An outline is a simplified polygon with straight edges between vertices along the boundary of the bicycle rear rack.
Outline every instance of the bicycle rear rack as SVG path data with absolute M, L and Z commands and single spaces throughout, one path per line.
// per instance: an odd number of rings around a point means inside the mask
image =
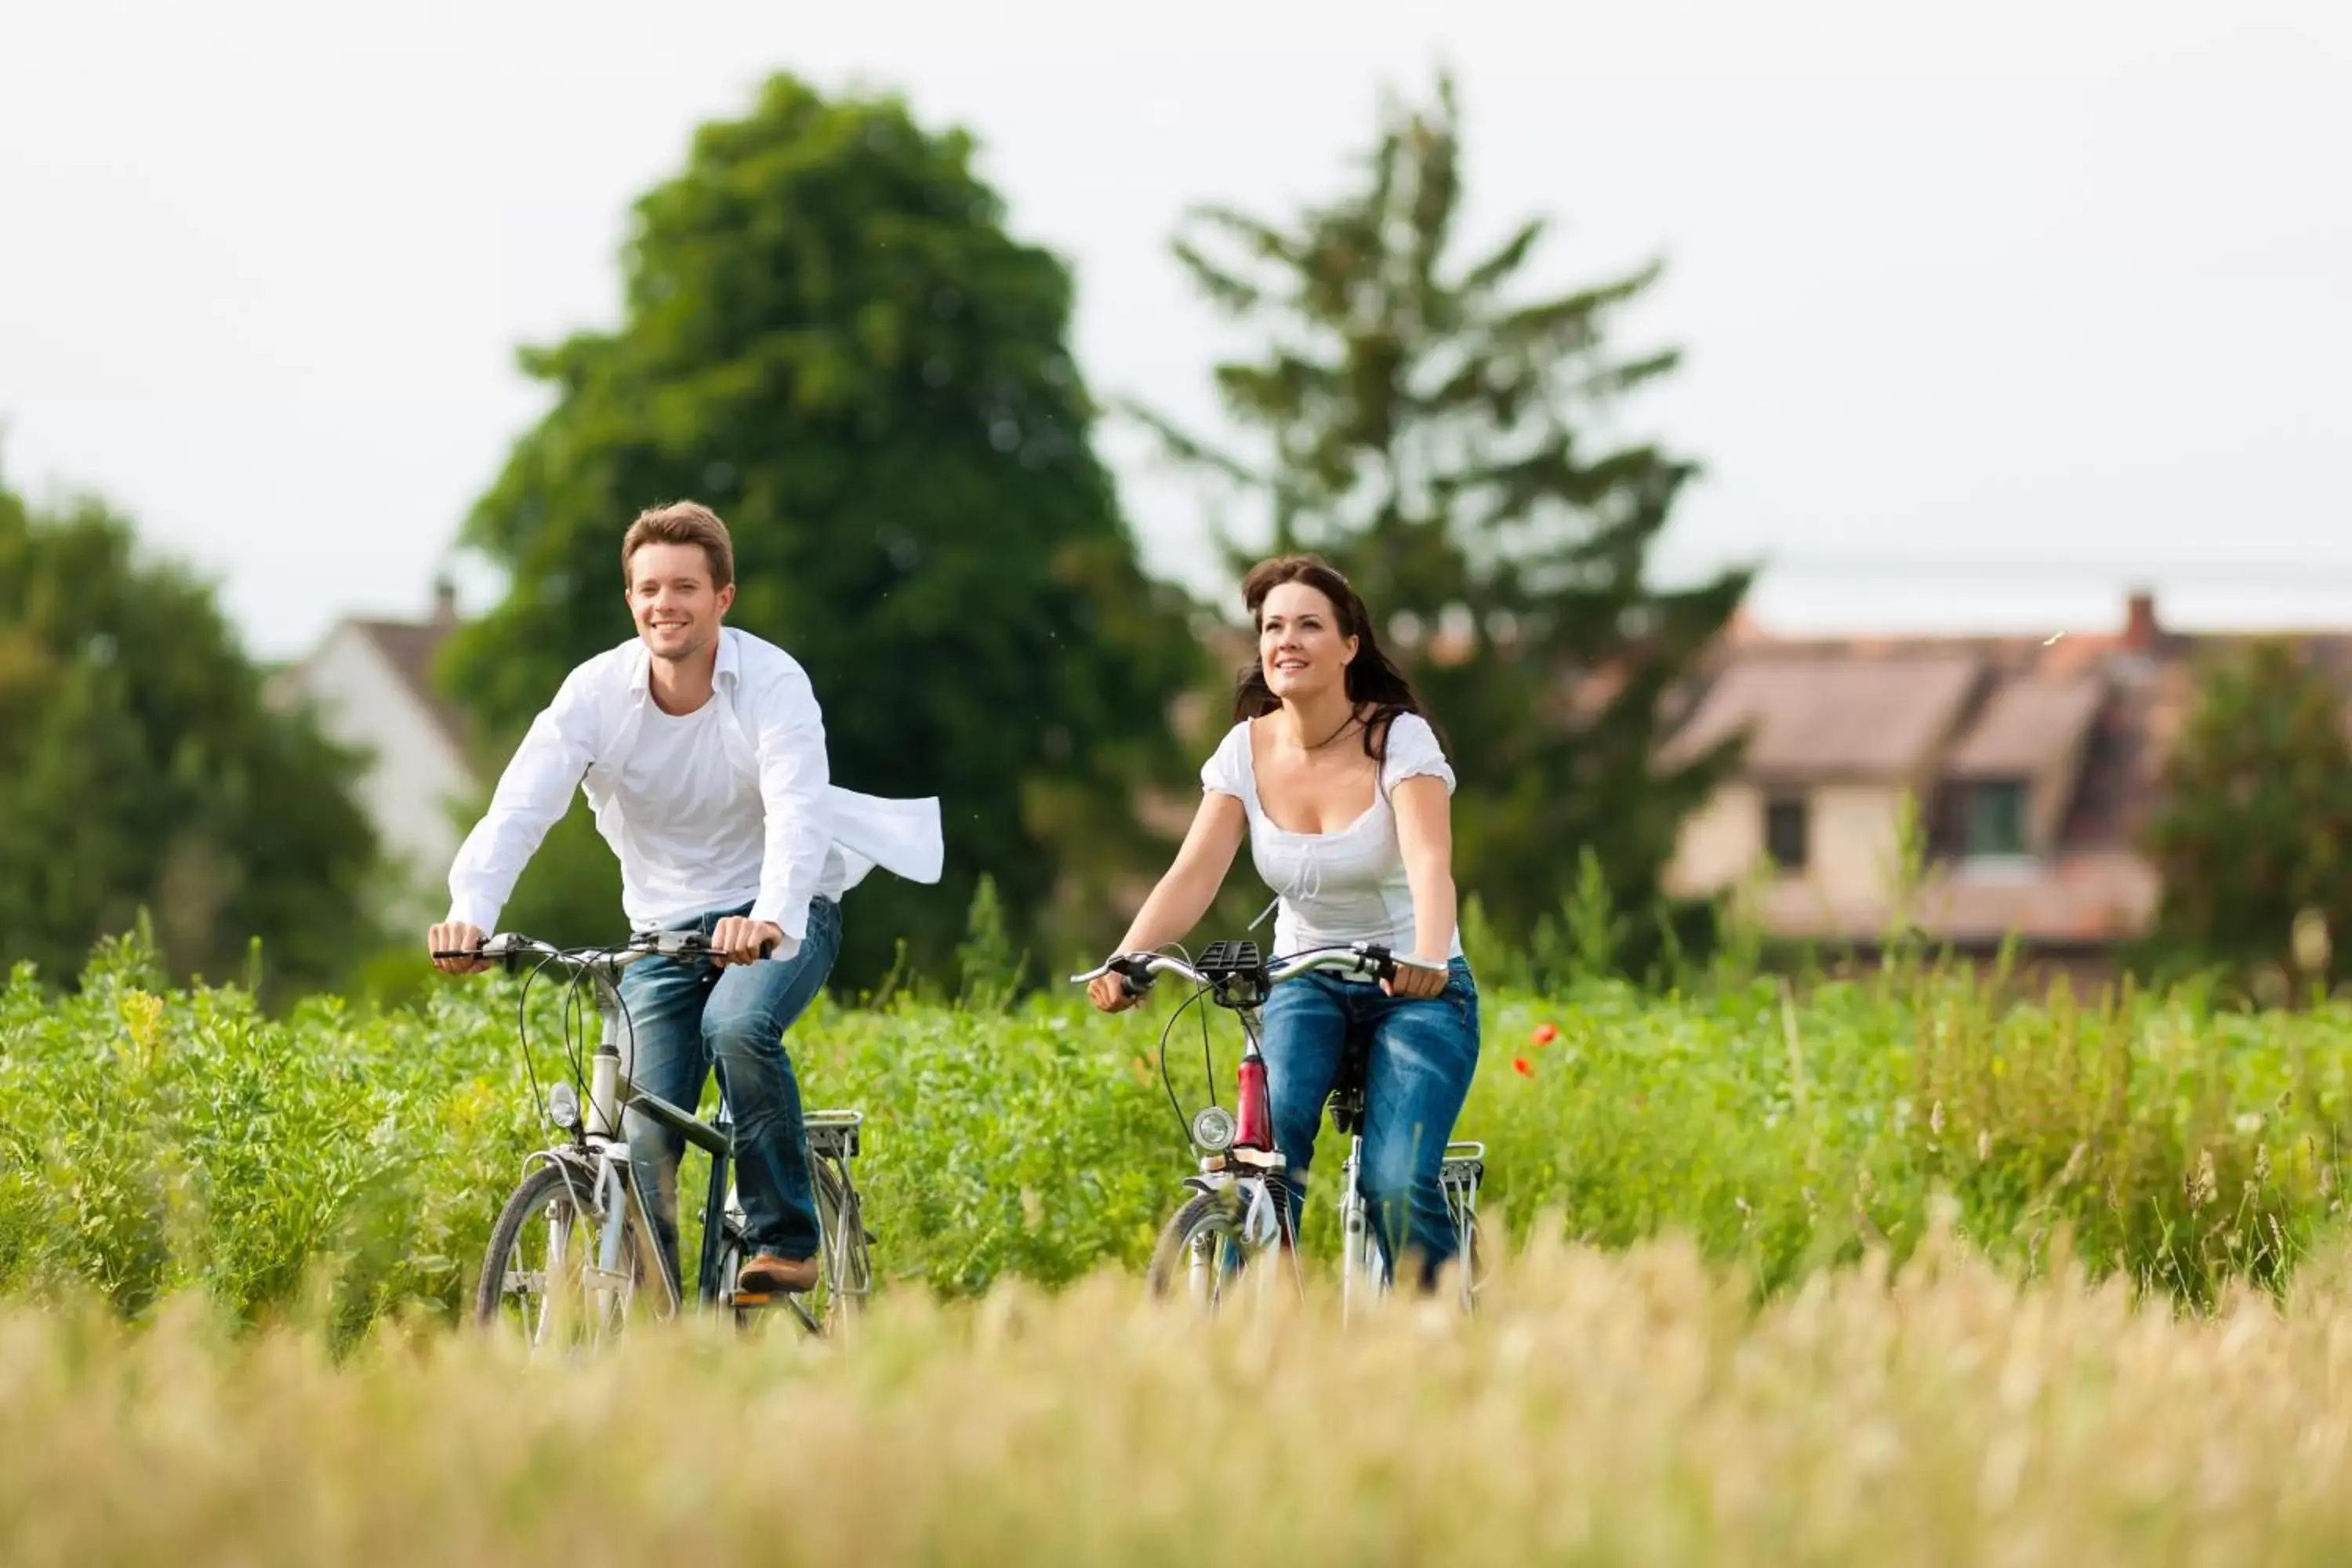
M 811 1158 L 833 1158 L 844 1160 L 856 1157 L 861 1151 L 863 1113 L 854 1110 L 831 1110 L 807 1112 L 803 1118 Z

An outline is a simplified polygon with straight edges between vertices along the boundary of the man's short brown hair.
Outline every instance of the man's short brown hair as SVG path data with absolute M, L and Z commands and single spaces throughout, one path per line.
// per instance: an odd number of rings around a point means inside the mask
M 635 552 L 644 545 L 658 543 L 700 545 L 707 555 L 714 590 L 730 586 L 733 576 L 733 556 L 730 535 L 724 522 L 711 510 L 697 502 L 683 500 L 647 509 L 641 512 L 627 530 L 621 552 L 625 584 Z

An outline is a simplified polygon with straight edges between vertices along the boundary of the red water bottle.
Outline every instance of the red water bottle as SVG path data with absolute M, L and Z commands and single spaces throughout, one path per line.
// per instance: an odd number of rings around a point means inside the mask
M 1244 1057 L 1238 1068 L 1239 1114 L 1234 1146 L 1266 1151 L 1274 1149 L 1265 1059 L 1253 1047 Z

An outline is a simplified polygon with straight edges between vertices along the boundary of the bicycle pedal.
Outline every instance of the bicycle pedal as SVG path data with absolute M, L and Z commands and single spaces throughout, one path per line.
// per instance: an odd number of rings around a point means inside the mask
M 740 1274 L 732 1283 L 732 1295 L 736 1301 L 751 1306 L 778 1304 L 792 1297 L 814 1292 L 822 1283 L 821 1278 L 813 1278 L 805 1284 L 778 1282 L 770 1275 L 754 1285 Z
M 761 1310 L 787 1305 L 793 1295 L 806 1293 L 785 1290 L 769 1292 L 740 1291 L 734 1295 L 730 1303 L 734 1308 L 743 1310 Z

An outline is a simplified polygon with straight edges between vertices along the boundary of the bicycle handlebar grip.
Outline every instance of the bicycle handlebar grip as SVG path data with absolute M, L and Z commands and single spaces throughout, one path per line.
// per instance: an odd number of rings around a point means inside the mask
M 723 960 L 724 954 L 707 937 L 696 932 L 686 932 L 677 934 L 667 949 L 666 955 L 677 958 L 696 958 L 709 960 Z M 774 953 L 781 944 L 781 938 L 765 940 L 758 948 L 756 956 L 762 960 Z M 656 951 L 665 951 L 657 945 Z
M 501 966 L 511 972 L 513 967 L 513 953 L 504 949 L 493 951 L 487 937 L 482 943 L 471 949 L 455 950 L 432 950 L 429 956 L 435 960 L 467 960 L 478 963 Z
M 1148 994 L 1153 983 L 1151 972 L 1141 961 L 1125 957 L 1112 959 L 1108 967 L 1120 977 L 1125 993 L 1131 997 L 1140 997 Z

